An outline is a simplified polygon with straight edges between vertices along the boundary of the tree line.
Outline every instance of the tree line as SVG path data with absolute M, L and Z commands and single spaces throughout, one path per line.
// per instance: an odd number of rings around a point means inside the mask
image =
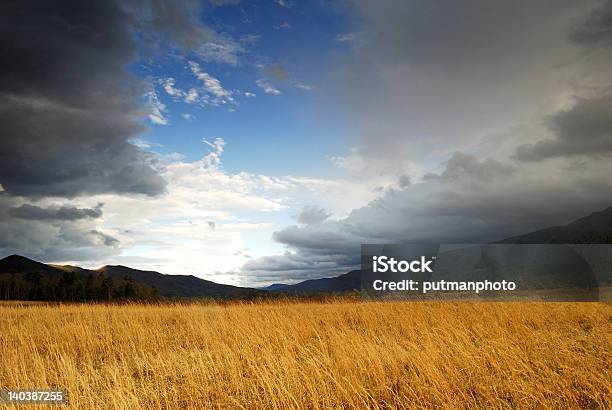
M 12 272 L 0 274 L 0 299 L 5 300 L 63 301 L 98 301 L 144 299 L 154 299 L 159 297 L 156 287 L 136 282 L 131 277 L 117 278 L 100 273 L 98 274 L 92 273 L 85 275 L 70 271 L 66 271 L 62 274 L 52 275 L 36 272 L 24 273 Z

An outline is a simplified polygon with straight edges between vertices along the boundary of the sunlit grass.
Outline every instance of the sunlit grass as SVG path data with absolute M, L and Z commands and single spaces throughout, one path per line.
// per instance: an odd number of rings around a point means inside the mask
M 59 387 L 68 389 L 70 404 L 75 408 L 119 408 L 128 409 L 227 407 L 248 408 L 412 408 L 416 407 L 581 408 L 610 408 L 611 394 L 612 311 L 608 303 L 508 303 L 408 302 L 366 303 L 340 299 L 326 302 L 286 301 L 222 304 L 108 305 L 0 305 L 0 387 L 25 388 Z

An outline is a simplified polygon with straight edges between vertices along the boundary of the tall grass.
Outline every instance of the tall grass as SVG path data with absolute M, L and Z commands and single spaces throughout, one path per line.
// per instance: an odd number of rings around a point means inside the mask
M 612 309 L 608 303 L 497 303 L 413 302 L 365 303 L 341 300 L 323 302 L 285 301 L 228 304 L 112 305 L 0 305 L 0 387 L 25 388 L 59 387 L 68 389 L 71 407 L 82 409 L 97 408 L 145 409 L 162 408 L 378 408 L 485 407 L 508 408 L 610 408 L 612 375 Z

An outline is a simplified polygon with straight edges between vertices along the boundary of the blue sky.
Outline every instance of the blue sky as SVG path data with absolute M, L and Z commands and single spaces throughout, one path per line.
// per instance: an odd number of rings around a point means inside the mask
M 349 31 L 356 24 L 346 10 L 327 2 L 296 2 L 282 6 L 272 0 L 204 8 L 199 17 L 203 24 L 214 29 L 221 45 L 228 48 L 218 55 L 212 56 L 197 52 L 161 54 L 141 59 L 130 67 L 131 71 L 152 85 L 160 102 L 166 106 L 163 115 L 168 124 L 162 125 L 149 122 L 150 131 L 143 137 L 161 154 L 180 153 L 188 160 L 193 160 L 203 155 L 202 139 L 221 137 L 229 144 L 223 167 L 231 173 L 244 170 L 270 175 L 304 174 L 321 175 L 333 172 L 329 157 L 346 154 L 347 140 L 354 138 L 357 132 L 342 112 L 329 105 L 321 106 L 321 83 L 325 82 L 333 60 L 350 51 L 346 44 L 338 41 L 339 36 Z M 193 88 L 201 90 L 201 85 L 189 68 L 189 61 L 198 62 L 202 71 L 219 80 L 222 87 L 232 93 L 232 100 L 218 106 L 186 103 L 164 92 L 163 81 L 172 78 L 174 88 L 186 90 Z M 278 94 L 267 93 L 258 85 L 258 81 L 278 90 Z

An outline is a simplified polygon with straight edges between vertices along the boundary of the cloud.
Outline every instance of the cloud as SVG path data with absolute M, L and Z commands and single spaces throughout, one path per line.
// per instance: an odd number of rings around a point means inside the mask
M 177 2 L 165 0 L 129 0 L 122 3 L 122 8 L 131 17 L 131 22 L 139 32 L 142 38 L 141 45 L 145 47 L 161 47 L 176 46 L 181 48 L 185 51 L 191 51 L 196 50 L 214 37 L 214 31 L 202 24 L 198 17 L 201 13 L 201 2 L 193 0 Z
M 388 167 L 388 163 L 403 164 L 409 161 L 439 163 L 441 157 L 450 157 L 454 152 L 479 143 L 484 136 L 507 131 L 512 127 L 541 120 L 541 114 L 557 108 L 562 100 L 572 93 L 572 87 L 582 83 L 586 68 L 579 49 L 568 38 L 573 22 L 589 11 L 595 2 L 583 2 L 539 0 L 519 5 L 503 2 L 495 5 L 483 0 L 471 0 L 466 4 L 445 0 L 433 2 L 420 0 L 377 2 L 354 0 L 352 4 L 363 24 L 355 32 L 343 33 L 337 38 L 347 43 L 359 38 L 368 40 L 346 52 L 321 88 L 321 94 L 328 99 L 326 109 L 333 109 L 358 127 L 361 140 L 354 147 L 366 154 L 370 167 Z
M 257 80 L 256 81 L 256 85 L 263 90 L 266 94 L 275 95 L 280 95 L 281 91 L 277 89 L 266 80 L 264 79 L 259 79 Z
M 607 46 L 612 45 L 612 1 L 608 0 L 602 3 L 597 7 L 593 8 L 589 13 L 576 24 L 570 36 L 572 40 L 579 44 L 587 45 L 600 44 Z
M 16 218 L 41 221 L 51 221 L 55 220 L 68 221 L 73 221 L 81 219 L 94 219 L 102 217 L 102 202 L 93 208 L 79 208 L 69 205 L 64 205 L 60 207 L 44 208 L 28 204 L 23 204 L 18 207 L 13 208 L 9 210 L 9 215 Z
M 5 255 L 15 253 L 46 261 L 62 261 L 66 260 L 77 261 L 99 261 L 114 256 L 120 251 L 118 241 L 111 233 L 101 231 L 97 226 L 102 218 L 101 203 L 90 207 L 77 207 L 70 205 L 61 205 L 45 200 L 40 206 L 26 203 L 22 200 L 4 196 L 0 202 L 0 252 Z
M 219 169 L 221 165 L 221 156 L 224 150 L 225 142 L 223 138 L 217 138 L 212 142 L 202 138 L 202 142 L 207 145 L 213 149 L 203 160 L 203 166 L 207 169 Z
M 273 237 L 287 252 L 247 261 L 242 272 L 272 281 L 294 281 L 327 276 L 329 271 L 346 272 L 358 264 L 360 244 L 407 242 L 479 242 L 496 240 L 567 222 L 612 204 L 612 163 L 608 160 L 612 141 L 610 122 L 610 65 L 608 20 L 609 2 L 581 2 L 540 0 L 519 5 L 512 3 L 421 1 L 373 2 L 357 0 L 352 3 L 364 23 L 356 35 L 339 35 L 337 41 L 348 44 L 367 38 L 349 51 L 322 89 L 322 96 L 330 99 L 325 107 L 353 121 L 362 138 L 344 154 L 331 158 L 349 181 L 358 181 L 377 196 L 364 206 L 355 205 L 345 217 L 327 218 L 318 223 L 289 225 L 275 232 Z
M 358 48 L 366 45 L 366 39 L 364 34 L 359 32 L 351 32 L 347 33 L 341 33 L 336 36 L 336 40 L 340 43 L 349 45 L 354 48 Z
M 311 91 L 315 88 L 312 86 L 300 83 L 296 83 L 295 86 L 300 89 L 307 91 Z
M 491 181 L 501 178 L 508 177 L 517 169 L 513 166 L 502 163 L 496 159 L 488 158 L 481 160 L 474 156 L 459 152 L 455 152 L 451 158 L 445 162 L 445 170 L 440 174 L 431 173 L 424 175 L 423 180 L 433 180 L 437 179 L 453 181 L 468 178 L 472 180 L 480 180 Z
M 100 244 L 105 246 L 108 247 L 118 247 L 118 246 L 120 242 L 115 238 L 100 231 L 96 230 L 91 230 L 90 232 L 96 239 Z
M 566 223 L 589 212 L 609 206 L 612 195 L 612 183 L 606 174 L 612 171 L 611 164 L 588 164 L 578 173 L 568 173 L 564 165 L 559 164 L 557 169 L 535 164 L 519 168 L 490 159 L 479 160 L 465 153 L 456 153 L 440 173 L 399 189 L 390 189 L 366 206 L 354 209 L 347 217 L 338 219 L 324 219 L 316 223 L 288 226 L 274 233 L 274 239 L 289 249 L 283 254 L 255 259 L 246 263 L 243 269 L 248 274 L 256 272 L 266 278 L 265 271 L 282 272 L 281 279 L 295 281 L 325 276 L 330 272 L 347 271 L 358 265 L 360 245 L 364 243 L 438 242 L 457 243 L 475 243 L 497 240 L 553 225 Z M 268 279 L 275 282 L 274 275 L 268 274 Z
M 600 157 L 612 152 L 612 93 L 601 97 L 583 98 L 578 98 L 575 103 L 570 109 L 561 111 L 551 116 L 547 120 L 548 126 L 555 136 L 549 139 L 545 139 L 534 143 L 519 146 L 516 153 L 516 158 L 522 161 L 536 161 L 549 158 L 581 156 L 594 157 Z
M 315 254 L 286 252 L 281 255 L 269 256 L 246 261 L 236 276 L 252 286 L 265 286 L 274 283 L 283 283 L 290 284 L 304 280 L 335 276 L 346 273 L 346 269 L 359 269 L 360 258 L 350 255 L 327 255 L 323 256 Z
M 165 115 L 166 111 L 167 113 L 166 105 L 161 102 L 157 94 L 154 90 L 152 90 L 145 93 L 145 97 L 148 103 L 150 108 L 150 112 L 148 117 L 151 122 L 156 125 L 167 125 L 169 121 Z
M 214 97 L 211 101 L 213 104 L 227 101 L 228 102 L 233 102 L 232 92 L 227 90 L 221 85 L 220 81 L 202 70 L 199 64 L 193 61 L 189 61 L 189 66 L 192 72 L 196 77 L 197 79 L 201 81 L 203 85 L 203 89 Z
M 86 4 L 27 6 L 20 2 L 10 2 L 4 5 L 0 27 L 3 55 L 6 61 L 0 68 L 0 110 L 3 120 L 0 124 L 0 182 L 8 194 L 27 196 L 53 195 L 71 197 L 79 195 L 106 192 L 136 193 L 155 195 L 164 192 L 166 184 L 151 164 L 148 155 L 130 143 L 130 139 L 144 131 L 141 121 L 145 114 L 139 103 L 144 87 L 126 72 L 125 66 L 132 61 L 135 53 L 128 18 L 113 1 L 93 1 Z
M 238 42 L 228 37 L 216 35 L 215 38 L 203 44 L 198 50 L 198 54 L 205 62 L 214 61 L 221 62 L 232 65 L 237 65 L 239 62 L 239 55 L 244 52 L 242 45 Z M 247 41 L 251 39 L 253 38 L 248 38 Z
M 275 29 L 290 29 L 292 27 L 290 23 L 287 21 L 283 21 L 282 23 L 277 26 L 274 26 Z
M 297 217 L 298 222 L 302 224 L 318 224 L 322 222 L 331 216 L 331 213 L 322 208 L 315 206 L 306 206 Z

